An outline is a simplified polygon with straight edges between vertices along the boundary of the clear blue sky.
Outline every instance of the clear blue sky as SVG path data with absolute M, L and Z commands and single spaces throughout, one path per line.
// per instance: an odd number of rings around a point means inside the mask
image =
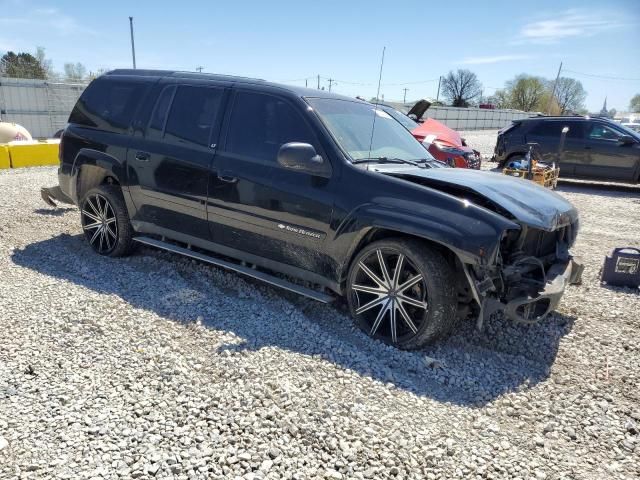
M 134 16 L 138 67 L 192 70 L 203 65 L 204 71 L 250 76 L 304 85 L 304 78 L 322 74 L 324 87 L 328 77 L 338 79 L 334 91 L 348 95 L 375 96 L 381 50 L 386 46 L 382 93 L 387 100 L 401 100 L 406 86 L 408 99 L 436 96 L 437 80 L 451 69 L 468 68 L 477 73 L 487 95 L 516 75 L 523 72 L 553 78 L 562 59 L 567 75 L 581 80 L 588 93 L 587 108 L 598 111 L 607 95 L 609 108 L 625 110 L 632 95 L 640 91 L 640 0 L 578 1 L 538 0 L 534 2 L 512 1 L 410 1 L 344 0 L 306 1 L 302 0 L 268 1 L 130 1 L 0 0 L 0 50 L 32 51 L 43 45 L 59 71 L 65 62 L 83 62 L 89 70 L 131 66 L 128 15 Z M 590 77 L 583 74 L 624 78 L 629 80 Z

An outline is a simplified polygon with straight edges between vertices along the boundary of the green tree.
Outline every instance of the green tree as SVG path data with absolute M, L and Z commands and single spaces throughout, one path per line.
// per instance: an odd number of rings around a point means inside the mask
M 632 112 L 640 112 L 640 94 L 635 94 L 630 101 L 629 107 Z
M 509 93 L 511 108 L 527 111 L 542 111 L 546 107 L 543 102 L 547 89 L 543 78 L 521 74 L 506 83 L 506 88 Z
M 500 109 L 504 109 L 511 108 L 510 98 L 508 92 L 504 89 L 499 89 L 494 92 L 494 94 L 487 99 L 489 103 Z
M 8 77 L 15 78 L 42 79 L 46 79 L 47 73 L 45 69 L 35 56 L 29 53 L 24 52 L 16 53 L 9 51 L 0 59 L 0 74 Z
M 469 106 L 470 102 L 480 96 L 482 91 L 482 86 L 475 73 L 465 69 L 460 69 L 455 72 L 451 71 L 444 78 L 442 82 L 442 91 L 444 96 L 453 107 L 465 107 Z

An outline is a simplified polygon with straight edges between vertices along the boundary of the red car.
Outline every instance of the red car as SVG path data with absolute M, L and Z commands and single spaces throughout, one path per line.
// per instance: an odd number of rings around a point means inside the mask
M 428 118 L 422 123 L 418 123 L 408 116 L 387 105 L 377 105 L 383 110 L 405 126 L 428 150 L 436 159 L 456 168 L 463 168 L 480 169 L 481 163 L 481 156 L 479 152 L 467 146 L 465 141 L 456 131 L 433 119 Z M 419 119 L 431 103 L 424 101 L 420 101 L 410 110 L 409 115 L 414 114 Z

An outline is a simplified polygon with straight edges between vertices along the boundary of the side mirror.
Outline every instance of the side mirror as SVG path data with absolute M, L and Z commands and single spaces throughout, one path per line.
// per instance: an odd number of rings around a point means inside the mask
M 636 143 L 636 141 L 632 136 L 628 135 L 622 135 L 619 139 L 618 141 L 620 145 L 627 145 L 631 144 Z
M 291 142 L 282 145 L 278 151 L 277 160 L 280 165 L 286 168 L 303 172 L 318 176 L 329 176 L 330 172 L 330 167 L 320 155 L 318 155 L 314 147 L 310 144 L 298 142 Z

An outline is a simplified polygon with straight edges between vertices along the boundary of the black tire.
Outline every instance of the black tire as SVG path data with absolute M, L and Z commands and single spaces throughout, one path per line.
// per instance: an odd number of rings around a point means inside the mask
M 369 244 L 356 256 L 350 268 L 347 280 L 347 298 L 351 314 L 356 324 L 368 335 L 401 349 L 411 350 L 421 348 L 449 334 L 455 326 L 457 318 L 457 297 L 455 272 L 441 253 L 422 241 L 410 239 L 388 239 Z M 383 259 L 391 287 L 385 292 L 379 281 L 384 281 L 385 274 L 380 267 L 380 254 Z M 422 277 L 418 282 L 401 291 L 401 287 L 414 281 L 418 276 Z M 408 315 L 413 325 L 406 321 Z M 377 281 L 370 274 L 378 275 Z M 382 301 L 379 305 L 367 306 Z M 395 321 L 395 336 L 392 330 Z M 385 295 L 388 300 L 380 300 Z M 401 254 L 405 260 L 400 261 Z
M 119 257 L 129 255 L 135 248 L 136 244 L 133 240 L 133 230 L 122 193 L 118 186 L 104 184 L 93 188 L 86 192 L 80 203 L 81 217 L 81 223 L 85 237 L 94 251 L 102 256 Z

